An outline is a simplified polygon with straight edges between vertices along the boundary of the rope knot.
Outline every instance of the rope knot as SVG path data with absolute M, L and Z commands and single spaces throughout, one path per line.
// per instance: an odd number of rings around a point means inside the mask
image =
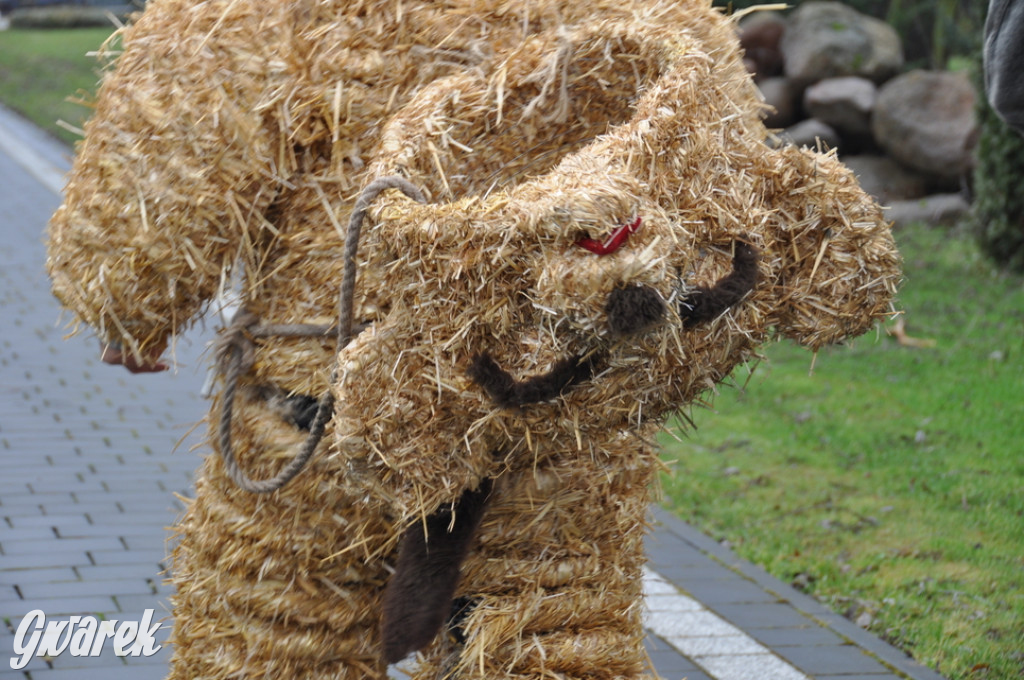
M 395 188 L 421 204 L 425 200 L 418 188 L 402 177 L 387 176 L 376 179 L 364 188 L 356 200 L 346 233 L 342 284 L 340 290 L 339 321 L 337 325 L 320 326 L 305 324 L 262 324 L 258 316 L 243 308 L 238 311 L 215 343 L 214 350 L 219 369 L 225 380 L 218 429 L 218 443 L 226 472 L 241 489 L 255 493 L 271 493 L 281 488 L 299 473 L 312 456 L 322 438 L 333 413 L 334 397 L 330 388 L 322 395 L 307 438 L 294 458 L 273 478 L 266 480 L 252 480 L 241 470 L 235 457 L 232 441 L 233 406 L 240 376 L 255 365 L 255 338 L 272 336 L 303 337 L 334 335 L 337 339 L 337 351 L 343 349 L 352 338 L 354 289 L 356 274 L 356 258 L 361 226 L 370 203 L 384 190 Z M 335 382 L 337 371 L 336 365 L 331 374 L 330 384 Z
M 259 318 L 253 313 L 243 308 L 234 315 L 229 325 L 223 329 L 214 344 L 215 357 L 221 374 L 227 377 L 233 373 L 238 375 L 249 371 L 255 363 L 255 343 L 253 339 L 253 329 L 259 324 Z

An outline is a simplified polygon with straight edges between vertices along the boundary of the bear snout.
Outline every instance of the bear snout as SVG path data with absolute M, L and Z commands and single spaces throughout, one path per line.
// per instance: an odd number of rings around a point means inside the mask
M 665 316 L 667 308 L 660 294 L 654 289 L 644 285 L 618 285 L 609 295 L 605 308 L 609 328 L 614 336 L 624 336 L 642 332 L 659 323 Z

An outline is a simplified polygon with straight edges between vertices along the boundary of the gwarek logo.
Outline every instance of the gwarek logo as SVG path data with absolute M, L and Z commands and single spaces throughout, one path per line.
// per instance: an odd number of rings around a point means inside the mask
M 161 623 L 152 624 L 154 609 L 146 609 L 141 621 L 98 620 L 95 616 L 71 616 L 67 619 L 47 621 L 43 611 L 37 609 L 28 613 L 19 624 L 14 638 L 13 651 L 19 656 L 11 657 L 10 664 L 12 669 L 19 670 L 25 667 L 33 656 L 46 657 L 56 657 L 66 652 L 75 657 L 98 657 L 107 641 L 111 639 L 115 653 L 119 656 L 152 656 L 162 648 L 162 644 L 157 644 L 154 635 L 161 627 Z

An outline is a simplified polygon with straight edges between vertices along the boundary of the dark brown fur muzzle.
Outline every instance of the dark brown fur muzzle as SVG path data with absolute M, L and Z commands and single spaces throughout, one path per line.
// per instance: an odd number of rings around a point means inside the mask
M 469 377 L 488 394 L 497 406 L 504 408 L 520 407 L 557 398 L 563 391 L 589 379 L 593 375 L 602 356 L 602 351 L 595 350 L 588 353 L 561 359 L 548 372 L 519 381 L 506 371 L 486 352 L 474 358 L 468 371 Z M 678 311 L 684 329 L 689 330 L 701 324 L 713 320 L 743 299 L 757 284 L 758 258 L 756 249 L 744 242 L 735 242 L 732 272 L 710 287 L 698 287 L 679 302 Z M 642 285 L 617 286 L 610 294 L 605 306 L 609 331 L 613 337 L 624 337 L 644 332 L 662 321 L 668 309 L 658 291 Z

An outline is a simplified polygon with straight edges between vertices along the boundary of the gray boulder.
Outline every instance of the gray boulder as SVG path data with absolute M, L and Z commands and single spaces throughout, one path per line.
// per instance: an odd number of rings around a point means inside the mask
M 900 72 L 903 65 L 902 45 L 897 31 L 884 22 L 863 14 L 839 2 L 807 2 L 801 4 L 792 14 L 780 44 L 785 64 L 785 74 L 805 86 L 827 78 L 846 76 L 860 76 L 880 83 Z
M 885 217 L 897 227 L 901 227 L 914 222 L 923 222 L 936 226 L 954 226 L 970 212 L 970 206 L 961 194 L 937 194 L 915 200 L 894 201 L 885 209 Z
M 909 169 L 884 156 L 869 155 L 843 156 L 843 163 L 852 170 L 857 177 L 863 189 L 884 205 L 897 201 L 922 198 L 928 193 L 928 181 L 925 175 Z
M 764 119 L 765 126 L 771 128 L 783 128 L 792 124 L 796 121 L 797 113 L 797 91 L 790 80 L 783 77 L 774 77 L 761 80 L 757 84 L 766 102 L 773 110 Z
M 802 147 L 830 149 L 839 147 L 840 137 L 834 128 L 820 121 L 813 119 L 806 119 L 787 128 L 778 134 L 779 140 L 784 143 Z
M 880 89 L 872 121 L 872 131 L 878 143 L 890 157 L 907 166 L 939 178 L 948 179 L 959 177 L 973 166 L 973 151 L 977 140 L 978 128 L 975 109 L 976 93 L 968 77 L 961 73 L 915 70 L 892 79 Z
M 877 96 L 877 88 L 871 80 L 855 76 L 846 76 L 826 79 L 812 85 L 805 90 L 803 100 L 804 108 L 810 116 L 828 124 L 842 133 L 863 134 L 869 133 L 871 116 Z

